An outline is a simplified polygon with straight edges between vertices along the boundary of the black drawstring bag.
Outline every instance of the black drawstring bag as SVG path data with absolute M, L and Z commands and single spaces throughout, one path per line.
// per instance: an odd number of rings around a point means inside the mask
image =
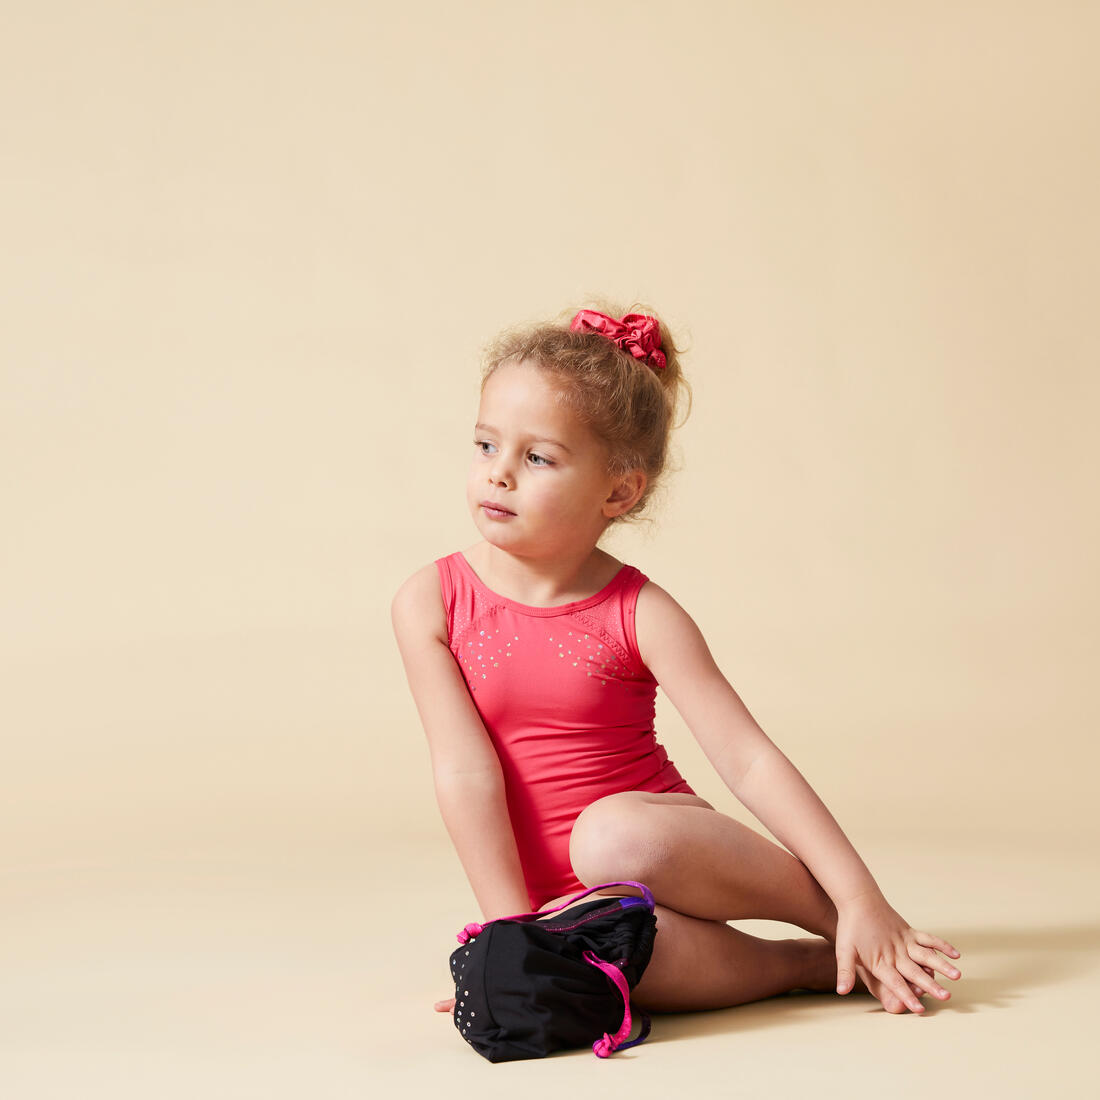
M 518 915 L 481 924 L 470 923 L 458 935 L 460 946 L 449 958 L 455 986 L 454 1024 L 462 1036 L 480 1055 L 493 1062 L 543 1057 L 555 1051 L 589 1045 L 600 1058 L 644 1041 L 650 1030 L 650 1019 L 643 1011 L 641 1034 L 627 1042 L 632 1026 L 629 992 L 639 982 L 651 956 L 656 930 L 652 893 L 639 882 L 607 883 L 579 893 L 554 910 Z M 641 890 L 643 897 L 606 897 L 577 906 L 579 899 L 611 886 L 631 886 Z

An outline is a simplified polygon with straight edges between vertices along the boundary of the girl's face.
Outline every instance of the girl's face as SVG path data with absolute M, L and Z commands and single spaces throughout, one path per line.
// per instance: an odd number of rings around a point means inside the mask
M 546 558 L 594 547 L 609 520 L 633 504 L 622 491 L 622 479 L 613 479 L 607 472 L 608 451 L 599 439 L 567 409 L 560 406 L 549 375 L 527 361 L 503 365 L 494 372 L 483 389 L 474 436 L 475 452 L 467 484 L 467 502 L 479 531 L 489 544 L 524 558 Z

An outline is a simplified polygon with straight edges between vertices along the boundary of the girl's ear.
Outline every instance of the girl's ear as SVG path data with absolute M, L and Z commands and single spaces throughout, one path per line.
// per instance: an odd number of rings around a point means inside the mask
M 648 480 L 644 471 L 635 468 L 616 480 L 611 493 L 604 502 L 603 514 L 610 519 L 630 511 L 644 492 Z

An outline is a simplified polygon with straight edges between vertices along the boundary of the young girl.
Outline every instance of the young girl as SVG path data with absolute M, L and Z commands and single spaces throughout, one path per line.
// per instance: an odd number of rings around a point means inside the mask
M 656 317 L 581 310 L 570 321 L 506 333 L 491 349 L 484 370 L 466 498 L 482 541 L 422 568 L 405 582 L 393 600 L 393 626 L 429 744 L 438 806 L 485 919 L 550 907 L 586 886 L 626 879 L 645 881 L 657 900 L 658 932 L 651 961 L 632 997 L 643 1008 L 670 1011 L 731 1006 L 797 989 L 871 992 L 889 1013 L 924 1012 L 921 997 L 950 998 L 933 973 L 957 980 L 959 952 L 942 938 L 915 930 L 890 906 L 844 833 L 800 773 L 764 733 L 719 669 L 692 617 L 662 588 L 598 547 L 606 528 L 642 511 L 659 480 L 683 380 L 674 343 Z M 730 790 L 784 846 L 779 846 L 724 814 L 694 793 L 656 739 L 652 722 L 659 683 Z M 725 922 L 749 917 L 789 922 L 815 934 L 810 939 L 766 940 L 737 931 Z

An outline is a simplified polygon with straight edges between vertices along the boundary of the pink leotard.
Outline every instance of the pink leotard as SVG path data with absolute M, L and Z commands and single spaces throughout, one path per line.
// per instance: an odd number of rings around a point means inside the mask
M 530 607 L 496 594 L 483 584 L 461 552 L 437 560 L 448 623 L 449 643 L 502 764 L 510 816 L 533 910 L 554 897 L 583 889 L 569 862 L 569 838 L 574 821 L 586 806 L 605 795 L 627 791 L 694 793 L 658 742 L 653 727 L 657 684 L 639 654 L 633 620 L 637 597 L 647 579 L 638 569 L 625 564 L 605 588 L 587 599 L 555 607 Z

